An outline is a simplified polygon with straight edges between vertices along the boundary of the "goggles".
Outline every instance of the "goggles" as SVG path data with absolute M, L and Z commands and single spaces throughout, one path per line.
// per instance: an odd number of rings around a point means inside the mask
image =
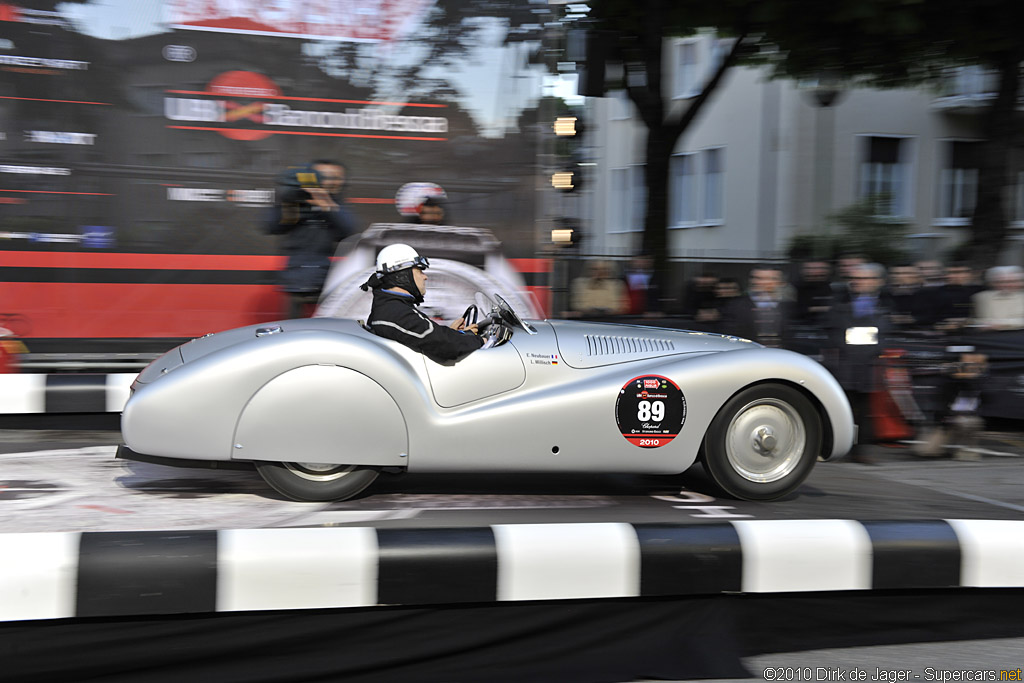
M 421 270 L 426 270 L 429 266 L 429 262 L 427 258 L 423 256 L 417 256 L 411 260 L 402 262 L 389 266 L 385 265 L 381 267 L 381 272 L 384 274 L 398 271 L 413 267 L 417 268 Z

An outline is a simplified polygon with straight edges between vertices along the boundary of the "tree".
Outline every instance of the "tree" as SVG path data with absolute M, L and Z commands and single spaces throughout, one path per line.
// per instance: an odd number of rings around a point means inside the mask
M 858 86 L 901 87 L 925 84 L 942 78 L 954 67 L 977 65 L 998 74 L 995 96 L 979 118 L 978 130 L 983 139 L 975 211 L 971 222 L 972 232 L 962 253 L 979 267 L 994 264 L 1007 235 L 1006 189 L 1015 185 L 1011 170 L 1013 150 L 1019 142 L 1020 118 L 1017 112 L 1024 47 L 1014 21 L 999 21 L 999 17 L 1014 17 L 1019 5 L 1011 0 L 980 0 L 967 3 L 950 0 L 841 0 L 831 3 L 824 17 L 817 2 L 812 13 L 802 0 L 779 0 L 767 4 L 779 14 L 763 25 L 762 40 L 774 44 L 779 52 L 770 59 L 776 76 L 807 78 L 823 72 L 841 77 Z
M 730 67 L 738 63 L 767 64 L 775 77 L 818 78 L 824 74 L 855 87 L 899 87 L 922 84 L 938 78 L 947 67 L 976 63 L 999 71 L 1000 88 L 981 126 L 987 139 L 979 180 L 979 193 L 971 240 L 973 259 L 981 265 L 994 259 L 1007 232 L 1002 202 L 1005 188 L 1010 185 L 1009 151 L 1016 138 L 1019 68 L 1024 52 L 1015 23 L 992 18 L 1013 16 L 1017 5 L 1011 0 L 981 0 L 971 3 L 954 0 L 838 0 L 823 3 L 816 0 L 668 0 L 593 0 L 593 22 L 607 34 L 611 49 L 627 64 L 627 71 L 645 76 L 628 81 L 627 91 L 647 129 L 645 176 L 649 187 L 642 248 L 653 256 L 659 273 L 664 273 L 667 262 L 668 163 L 676 142 L 699 114 Z M 662 45 L 666 37 L 692 34 L 702 28 L 715 28 L 721 35 L 738 37 L 732 50 L 683 113 L 673 114 L 662 92 Z
M 667 268 L 668 180 L 671 157 L 679 138 L 700 113 L 730 67 L 735 64 L 745 46 L 745 32 L 740 26 L 731 50 L 687 108 L 678 114 L 673 112 L 663 92 L 663 47 L 666 36 L 692 34 L 703 28 L 725 24 L 724 17 L 719 15 L 705 3 L 671 0 L 645 0 L 636 3 L 629 0 L 593 0 L 592 5 L 594 19 L 613 59 L 622 61 L 626 67 L 626 90 L 647 130 L 644 172 L 647 195 L 645 222 L 641 250 L 652 257 L 657 278 L 663 282 Z

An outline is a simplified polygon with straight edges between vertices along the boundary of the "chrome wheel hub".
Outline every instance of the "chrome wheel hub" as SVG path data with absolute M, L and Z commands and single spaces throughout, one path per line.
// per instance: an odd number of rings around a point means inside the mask
M 807 438 L 806 428 L 797 410 L 790 404 L 777 398 L 756 399 L 742 408 L 735 416 L 729 425 L 725 440 L 726 454 L 730 465 L 739 475 L 751 482 L 766 483 L 782 479 L 796 468 L 804 454 Z

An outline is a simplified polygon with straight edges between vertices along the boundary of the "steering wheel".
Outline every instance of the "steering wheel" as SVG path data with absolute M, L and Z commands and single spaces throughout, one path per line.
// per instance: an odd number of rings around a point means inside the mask
M 518 327 L 532 335 L 537 334 L 535 330 L 524 322 L 500 294 L 494 293 L 495 300 L 498 302 L 498 310 L 501 318 L 511 326 Z
M 477 305 L 471 304 L 465 311 L 462 317 L 465 327 L 476 323 L 478 326 L 477 334 L 482 338 L 489 339 L 494 336 L 496 338 L 491 340 L 489 346 L 494 346 L 503 342 L 498 340 L 501 336 L 499 327 L 502 327 L 502 319 L 496 314 L 492 314 L 485 317 L 481 318 L 480 310 Z

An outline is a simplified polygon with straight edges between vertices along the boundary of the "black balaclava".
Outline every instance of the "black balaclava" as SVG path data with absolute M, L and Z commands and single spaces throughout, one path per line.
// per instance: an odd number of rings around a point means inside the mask
M 384 274 L 373 273 L 370 277 L 360 288 L 365 291 L 369 288 L 378 289 L 378 288 L 389 289 L 397 287 L 407 291 L 414 299 L 414 303 L 419 304 L 425 300 L 415 281 L 413 273 L 413 266 Z

